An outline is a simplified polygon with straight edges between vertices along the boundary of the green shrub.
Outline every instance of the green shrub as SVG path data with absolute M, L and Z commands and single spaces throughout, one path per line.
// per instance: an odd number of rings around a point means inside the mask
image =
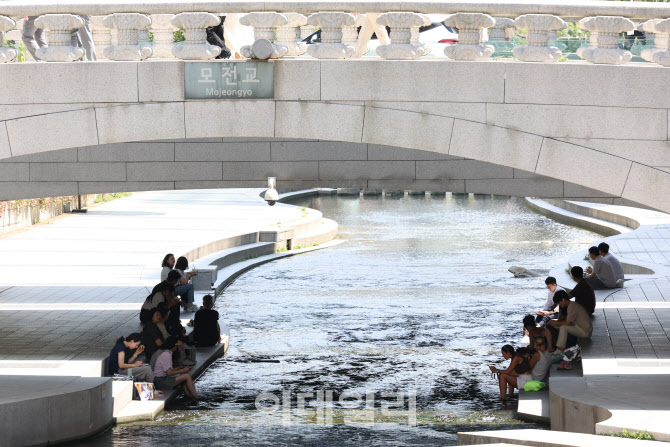
M 620 433 L 614 433 L 609 436 L 616 437 L 633 439 L 642 440 L 655 440 L 654 436 L 645 431 L 629 431 L 625 429 Z

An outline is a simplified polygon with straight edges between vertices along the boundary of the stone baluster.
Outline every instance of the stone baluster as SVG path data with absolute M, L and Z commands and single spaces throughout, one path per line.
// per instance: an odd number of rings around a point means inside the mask
M 653 58 L 653 62 L 662 65 L 666 67 L 670 67 L 670 39 L 667 37 L 670 37 L 670 19 L 665 19 L 657 22 L 655 25 L 656 38 L 663 36 L 662 39 L 664 39 L 665 45 L 664 51 L 659 51 L 654 53 Z
M 103 24 L 108 28 L 117 30 L 117 46 L 109 46 L 104 50 L 104 54 L 108 59 L 118 61 L 138 61 L 146 59 L 150 56 L 152 51 L 150 47 L 139 43 L 139 29 L 147 27 L 151 25 L 151 20 L 147 15 L 136 13 L 116 13 L 106 16 L 103 20 Z
M 0 16 L 0 63 L 5 63 L 11 61 L 17 57 L 18 53 L 15 49 L 3 47 L 3 41 L 5 32 L 11 30 L 16 26 L 16 22 L 12 19 L 8 17 L 4 16 Z
M 644 59 L 650 62 L 655 62 L 654 57 L 656 53 L 667 51 L 670 38 L 669 33 L 661 33 L 656 30 L 656 25 L 662 21 L 662 19 L 652 19 L 642 23 L 642 30 L 646 32 L 648 39 L 650 34 L 654 34 L 654 48 L 648 48 L 643 50 L 640 55 Z
M 151 58 L 173 58 L 174 56 L 172 50 L 174 43 L 174 32 L 177 28 L 171 23 L 171 19 L 175 16 L 171 14 L 153 14 L 151 17 L 151 30 L 154 39 L 153 41 Z
M 494 26 L 490 28 L 489 33 L 489 41 L 497 41 L 502 42 L 506 40 L 506 30 L 515 27 L 515 23 L 513 19 L 502 17 L 494 17 L 495 22 Z
M 255 40 L 253 44 L 241 47 L 241 54 L 247 58 L 260 59 L 279 58 L 285 56 L 288 52 L 288 46 L 279 43 L 275 43 L 275 28 L 288 25 L 288 18 L 283 14 L 275 12 L 253 12 L 240 18 L 240 24 L 253 27 Z
M 557 48 L 548 44 L 550 39 L 549 30 L 557 30 L 566 28 L 566 23 L 560 18 L 556 16 L 547 14 L 526 14 L 515 19 L 515 26 L 518 28 L 527 28 L 527 44 L 513 48 L 513 54 L 517 59 L 528 62 L 555 62 L 562 56 L 562 52 Z
M 354 24 L 350 26 L 348 25 L 343 26 L 342 31 L 343 34 L 342 39 L 342 43 L 349 45 L 355 45 L 358 40 L 358 27 L 362 26 L 367 17 L 364 14 L 354 15 L 356 20 Z
M 388 12 L 380 15 L 376 20 L 379 25 L 391 27 L 390 37 L 391 43 L 388 45 L 380 45 L 376 51 L 379 56 L 388 59 L 396 59 L 407 60 L 416 59 L 426 54 L 424 46 L 418 43 L 414 44 L 411 41 L 412 36 L 411 29 L 424 25 L 426 21 L 426 17 L 422 14 L 410 12 Z
M 457 13 L 448 16 L 444 21 L 445 25 L 457 28 L 459 33 L 459 44 L 447 46 L 444 51 L 445 55 L 451 59 L 475 61 L 488 59 L 494 53 L 494 46 L 483 44 L 481 36 L 483 29 L 492 27 L 496 22 L 489 14 L 475 13 Z
M 83 57 L 84 53 L 83 49 L 71 45 L 71 30 L 84 26 L 84 21 L 78 16 L 70 14 L 46 14 L 38 17 L 35 21 L 35 26 L 47 30 L 47 38 L 48 46 L 37 49 L 36 56 L 41 60 L 49 62 L 67 62 L 79 60 Z
M 591 32 L 595 31 L 597 34 L 595 38 L 591 34 L 590 41 L 591 45 L 582 51 L 580 57 L 592 63 L 601 64 L 612 64 L 617 65 L 629 62 L 632 58 L 631 52 L 619 48 L 619 33 L 630 31 L 635 29 L 635 24 L 630 20 L 624 17 L 608 16 L 597 16 L 582 19 L 579 23 L 581 28 Z
M 219 25 L 220 21 L 219 17 L 213 14 L 205 12 L 186 12 L 175 15 L 170 21 L 175 27 L 184 29 L 185 43 L 172 46 L 172 51 L 173 55 L 178 58 L 184 60 L 206 60 L 216 58 L 221 52 L 221 48 L 207 43 L 206 29 L 207 27 Z
M 99 59 L 106 59 L 104 52 L 105 49 L 112 44 L 112 37 L 111 30 L 104 25 L 103 22 L 105 16 L 91 16 L 90 19 L 92 34 L 98 60 Z
M 287 24 L 282 26 L 277 27 L 276 42 L 287 47 L 288 51 L 285 56 L 298 56 L 304 54 L 307 50 L 307 44 L 302 42 L 301 33 L 301 27 L 307 24 L 307 18 L 303 14 L 295 13 L 286 13 L 282 14 L 287 17 Z
M 583 52 L 588 49 L 592 49 L 596 47 L 595 45 L 597 38 L 597 32 L 598 31 L 594 30 L 589 32 L 589 42 L 587 46 L 582 46 L 578 48 L 575 52 L 580 58 L 585 59 Z M 577 23 L 580 29 L 586 30 L 585 26 L 583 22 L 589 18 L 583 18 Z
M 419 14 L 424 18 L 424 23 L 417 26 L 412 26 L 410 29 L 411 36 L 410 39 L 410 43 L 416 45 L 421 45 L 424 50 L 424 55 L 425 55 L 431 52 L 431 46 L 424 44 L 420 44 L 419 40 L 420 36 L 420 26 L 427 26 L 431 25 L 432 21 L 428 16 L 424 14 Z
M 342 30 L 344 26 L 353 26 L 356 20 L 352 14 L 343 12 L 319 12 L 308 16 L 308 24 L 317 27 L 321 28 L 321 43 L 308 46 L 308 53 L 315 58 L 324 59 L 343 59 L 351 57 L 355 52 L 355 46 L 350 44 L 346 44 L 342 42 Z

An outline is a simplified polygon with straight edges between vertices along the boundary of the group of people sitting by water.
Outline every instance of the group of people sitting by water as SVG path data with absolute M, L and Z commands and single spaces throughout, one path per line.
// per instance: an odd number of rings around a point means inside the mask
M 573 266 L 570 270 L 570 275 L 575 284 L 569 291 L 558 285 L 556 278 L 550 276 L 544 281 L 548 291 L 547 301 L 536 316 L 526 315 L 523 319 L 523 328 L 529 339 L 529 344 L 516 350 L 509 344 L 502 347 L 502 355 L 505 360 L 511 360 L 509 366 L 504 370 L 490 366 L 491 371 L 497 374 L 501 399 L 504 400 L 513 395 L 514 388 L 521 390 L 527 382 L 532 380 L 546 383 L 552 363 L 561 361 L 564 357 L 564 351 L 572 346 L 576 345 L 579 338 L 590 338 L 592 334 L 592 326 L 591 319 L 596 307 L 596 302 L 594 289 L 621 287 L 624 279 L 624 273 L 620 262 L 609 250 L 608 243 L 602 243 L 597 247 L 589 247 L 589 256 L 593 263 L 593 268 L 587 266 L 586 273 L 581 266 Z M 559 365 L 559 369 L 571 369 L 571 362 L 564 361 Z
M 223 341 L 218 321 L 219 313 L 213 309 L 214 301 L 213 295 L 204 295 L 202 307 L 198 308 L 194 303 L 195 297 L 193 285 L 188 282 L 198 273 L 184 271 L 189 267 L 185 257 L 176 258 L 171 254 L 167 254 L 162 262 L 161 280 L 147 297 L 140 311 L 140 322 L 144 327 L 141 333 L 133 333 L 126 337 L 120 337 L 110 352 L 108 373 L 112 376 L 118 374 L 132 376 L 134 381 L 153 382 L 157 390 L 169 390 L 181 387 L 186 395 L 195 399 L 199 399 L 190 371 L 195 364 L 194 355 L 186 355 L 195 352 L 195 347 L 206 347 L 213 346 Z M 182 324 L 180 316 L 180 306 L 189 311 L 195 311 L 195 315 L 189 325 L 193 324 L 193 331 L 187 335 L 187 330 Z

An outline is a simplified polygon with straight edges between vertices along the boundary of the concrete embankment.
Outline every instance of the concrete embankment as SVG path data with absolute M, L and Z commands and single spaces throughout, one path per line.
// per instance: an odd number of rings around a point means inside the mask
M 177 392 L 167 393 L 163 399 L 144 402 L 132 400 L 132 385 L 128 382 L 115 382 L 104 376 L 109 350 L 118 336 L 141 331 L 137 315 L 150 287 L 157 282 L 161 257 L 170 249 L 178 256 L 184 254 L 204 270 L 211 265 L 216 269 L 218 285 L 213 282 L 197 293 L 196 302 L 225 282 L 256 265 L 276 259 L 330 246 L 337 233 L 337 224 L 324 218 L 319 211 L 284 205 L 269 208 L 258 196 L 259 190 L 142 193 L 97 207 L 86 215 L 71 216 L 57 220 L 52 225 L 30 228 L 31 241 L 14 234 L 0 241 L 0 251 L 21 258 L 15 281 L 0 288 L 0 316 L 5 323 L 0 332 L 1 379 L 11 380 L 12 387 L 0 386 L 0 415 L 4 420 L 0 445 L 41 445 L 90 436 L 113 423 L 155 418 Z M 197 377 L 228 348 L 229 337 L 226 343 L 210 348 L 199 348 L 193 374 Z M 63 246 L 63 262 L 55 270 L 41 264 L 53 249 L 45 239 Z M 26 436 L 27 420 L 40 421 L 40 426 Z M 193 313 L 181 312 L 184 324 L 193 317 Z M 259 244 L 265 244 L 267 254 L 258 255 Z M 27 248 L 32 257 L 21 259 Z M 30 330 L 22 323 L 31 318 Z M 16 392 L 32 388 L 36 392 Z M 300 244 L 312 246 L 295 249 Z
M 659 212 L 612 205 L 527 199 L 529 207 L 563 222 L 612 235 L 594 242 L 605 241 L 623 264 L 627 280 L 623 288 L 596 290 L 597 305 L 593 321 L 593 334 L 590 340 L 579 340 L 582 351 L 582 371 L 579 377 L 551 375 L 549 397 L 534 409 L 520 398 L 519 411 L 541 411 L 550 417 L 552 430 L 591 434 L 620 433 L 624 430 L 648 432 L 657 440 L 670 441 L 670 430 L 667 423 L 670 417 L 670 216 Z M 598 441 L 604 445 L 613 445 L 620 440 L 582 437 L 573 434 L 563 442 L 552 443 L 541 436 L 529 432 L 515 436 L 485 436 L 477 439 L 493 442 L 511 442 L 526 445 L 590 445 Z M 557 278 L 560 285 L 575 286 L 564 270 L 576 264 L 586 268 L 585 251 L 571 256 L 566 264 L 553 268 L 550 274 Z M 472 439 L 463 435 L 463 441 Z

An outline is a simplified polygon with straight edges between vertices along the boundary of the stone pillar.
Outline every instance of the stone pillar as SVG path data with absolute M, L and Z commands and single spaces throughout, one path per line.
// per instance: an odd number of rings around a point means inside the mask
M 288 46 L 275 43 L 275 28 L 288 24 L 288 18 L 283 14 L 271 11 L 269 12 L 252 12 L 240 18 L 240 24 L 253 27 L 255 40 L 253 44 L 241 47 L 241 54 L 247 58 L 260 59 L 278 58 L 282 57 L 288 53 Z
M 90 20 L 94 44 L 96 51 L 96 55 L 98 59 L 106 59 L 104 52 L 105 48 L 111 45 L 112 41 L 112 37 L 111 30 L 102 23 L 105 16 L 90 16 Z
M 319 12 L 308 16 L 308 24 L 317 27 L 321 28 L 321 43 L 308 46 L 308 53 L 315 58 L 324 59 L 343 59 L 351 57 L 355 51 L 355 46 L 353 45 L 342 43 L 342 38 L 343 34 L 342 30 L 344 26 L 353 26 L 356 20 L 352 14 L 343 12 Z
M 108 59 L 118 61 L 139 61 L 148 58 L 152 52 L 151 48 L 145 45 L 140 45 L 139 40 L 139 29 L 147 27 L 151 25 L 151 20 L 147 15 L 136 13 L 116 13 L 106 16 L 103 20 L 103 24 L 108 28 L 117 30 L 117 45 L 105 47 L 104 54 Z
M 298 56 L 304 54 L 307 50 L 307 44 L 302 42 L 301 33 L 301 27 L 307 24 L 307 19 L 304 15 L 296 13 L 282 13 L 287 18 L 287 22 L 285 25 L 277 27 L 276 33 L 276 42 L 287 47 L 288 51 L 285 56 Z
M 669 33 L 661 33 L 656 30 L 656 25 L 664 20 L 660 19 L 652 19 L 642 23 L 642 30 L 647 33 L 648 38 L 650 33 L 654 35 L 654 48 L 650 48 L 644 49 L 641 53 L 642 58 L 650 62 L 655 62 L 654 57 L 656 53 L 667 51 L 670 38 Z
M 391 42 L 389 45 L 379 45 L 376 51 L 379 56 L 388 59 L 396 59 L 407 60 L 416 59 L 424 55 L 426 50 L 420 43 L 412 43 L 412 28 L 418 28 L 426 23 L 427 17 L 422 14 L 410 12 L 388 12 L 380 15 L 377 19 L 377 23 L 383 26 L 387 26 L 391 28 L 390 36 Z
M 489 14 L 475 13 L 458 13 L 447 16 L 444 22 L 445 25 L 457 28 L 459 33 L 459 44 L 447 46 L 444 51 L 445 55 L 451 59 L 462 60 L 475 61 L 488 59 L 494 53 L 494 47 L 482 43 L 481 36 L 483 29 L 491 27 L 495 25 L 495 21 Z
M 509 28 L 514 28 L 515 26 L 514 20 L 509 18 L 501 17 L 494 17 L 495 25 L 489 29 L 489 41 L 505 41 L 506 37 L 506 30 Z
M 662 65 L 666 67 L 670 67 L 670 19 L 659 20 L 655 25 L 656 38 L 663 36 L 662 39 L 664 39 L 665 45 L 664 51 L 658 51 L 654 53 L 653 58 L 653 62 Z
M 599 64 L 612 64 L 617 65 L 629 62 L 632 58 L 632 54 L 628 51 L 619 48 L 619 33 L 630 31 L 635 29 L 635 24 L 627 18 L 614 16 L 598 16 L 584 18 L 579 21 L 580 28 L 591 32 L 596 31 L 595 42 L 592 34 L 590 40 L 590 46 L 581 51 L 580 57 L 592 63 Z
M 4 16 L 0 16 L 0 63 L 10 62 L 18 56 L 18 51 L 11 48 L 7 48 L 3 47 L 3 41 L 5 32 L 11 30 L 16 26 L 16 22 L 12 19 L 8 17 Z
M 432 22 L 428 16 L 424 14 L 419 14 L 424 18 L 424 23 L 417 26 L 412 26 L 410 29 L 411 36 L 410 39 L 410 43 L 416 45 L 421 45 L 424 50 L 424 56 L 431 52 L 431 46 L 429 45 L 419 43 L 420 33 L 420 26 L 429 26 Z
M 356 20 L 354 24 L 350 26 L 348 25 L 343 26 L 342 30 L 343 34 L 342 39 L 342 43 L 349 45 L 355 45 L 358 40 L 358 27 L 362 26 L 362 25 L 366 19 L 366 14 L 361 14 L 357 15 L 353 14 Z
M 84 26 L 84 21 L 78 16 L 70 14 L 46 14 L 38 17 L 35 21 L 35 26 L 47 30 L 47 38 L 48 46 L 40 48 L 36 51 L 37 58 L 44 61 L 53 62 L 67 62 L 79 60 L 84 54 L 84 49 L 71 46 L 71 30 L 77 28 Z
M 184 29 L 185 43 L 173 45 L 172 50 L 173 55 L 178 58 L 184 60 L 206 60 L 216 58 L 221 52 L 221 48 L 207 43 L 206 29 L 207 27 L 219 25 L 220 21 L 219 17 L 213 14 L 205 12 L 185 12 L 175 15 L 171 20 L 172 25 L 178 28 Z
M 527 44 L 513 49 L 513 54 L 517 59 L 528 62 L 555 62 L 562 56 L 562 52 L 557 48 L 548 44 L 550 39 L 549 30 L 557 30 L 566 28 L 566 23 L 560 18 L 556 16 L 547 14 L 527 14 L 519 17 L 514 21 L 517 28 L 527 28 Z
M 153 41 L 151 58 L 173 58 L 174 56 L 172 50 L 174 43 L 174 32 L 177 28 L 170 22 L 174 16 L 173 14 L 153 14 L 151 17 L 151 25 L 150 29 L 153 34 Z

